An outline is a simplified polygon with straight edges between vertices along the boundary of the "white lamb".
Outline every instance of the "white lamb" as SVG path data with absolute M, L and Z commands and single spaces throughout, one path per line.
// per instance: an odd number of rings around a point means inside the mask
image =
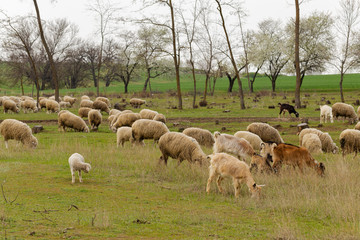
M 79 178 L 79 182 L 83 182 L 82 181 L 81 171 L 84 171 L 86 173 L 90 172 L 91 166 L 89 163 L 85 163 L 84 158 L 81 154 L 77 153 L 75 153 L 71 155 L 69 159 L 69 164 L 72 177 L 72 183 L 75 183 L 75 172 L 78 171 Z
M 331 107 L 327 105 L 322 105 L 324 106 L 320 106 L 320 123 L 326 122 L 329 121 L 332 123 L 333 123 L 333 120 L 332 107 Z

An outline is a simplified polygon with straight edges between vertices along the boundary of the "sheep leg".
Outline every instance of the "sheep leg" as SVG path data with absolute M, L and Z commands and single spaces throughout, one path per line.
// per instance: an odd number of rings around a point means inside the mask
M 238 198 L 240 191 L 240 181 L 238 179 L 234 178 L 233 181 L 234 188 L 235 192 L 235 197 Z
M 6 149 L 8 149 L 8 141 L 6 139 L 5 142 Z
M 217 186 L 221 194 L 222 193 L 224 192 L 223 189 L 220 184 L 221 184 L 221 182 L 223 179 L 220 175 L 217 180 Z
M 72 181 L 72 183 L 75 183 L 75 171 L 74 173 L 73 169 L 71 169 Z
M 206 190 L 207 194 L 209 194 L 210 190 L 211 183 L 214 179 L 216 176 L 216 175 L 215 171 L 211 168 L 210 169 L 209 178 L 208 178 Z
M 82 179 L 81 170 L 78 171 L 79 178 L 79 182 L 82 183 Z

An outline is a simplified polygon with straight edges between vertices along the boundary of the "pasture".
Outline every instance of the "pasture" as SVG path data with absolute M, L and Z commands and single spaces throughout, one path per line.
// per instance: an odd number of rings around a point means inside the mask
M 145 141 L 146 147 L 132 147 L 128 141 L 123 148 L 116 148 L 116 135 L 109 130 L 105 113 L 98 132 L 82 133 L 70 131 L 64 133 L 57 131 L 57 114 L 47 114 L 43 111 L 38 113 L 0 114 L 0 119 L 13 118 L 27 122 L 31 127 L 42 123 L 44 131 L 35 135 L 39 142 L 38 149 L 25 148 L 13 141 L 9 141 L 9 149 L 5 149 L 4 140 L 0 138 L 0 181 L 2 188 L 0 199 L 0 236 L 4 239 L 117 239 L 121 238 L 140 239 L 358 239 L 360 235 L 360 189 L 357 185 L 360 179 L 360 166 L 359 157 L 353 159 L 353 155 L 349 155 L 343 160 L 340 154 L 322 154 L 313 156 L 326 165 L 325 177 L 321 178 L 310 168 L 303 175 L 298 171 L 284 168 L 279 176 L 258 173 L 253 175 L 257 183 L 266 185 L 259 200 L 251 199 L 247 187 L 242 185 L 240 199 L 234 199 L 234 190 L 230 179 L 223 181 L 226 191 L 224 195 L 220 194 L 213 182 L 210 195 L 205 194 L 209 163 L 202 166 L 185 161 L 177 168 L 176 160 L 170 159 L 167 167 L 157 163 L 161 152 L 150 140 Z M 146 99 L 149 108 L 164 114 L 168 118 L 167 125 L 172 132 L 191 126 L 232 134 L 240 130 L 246 130 L 246 126 L 252 122 L 261 121 L 276 125 L 285 142 L 298 145 L 297 124 L 307 117 L 310 126 L 329 133 L 339 147 L 339 133 L 345 129 L 355 127 L 347 122 L 337 121 L 319 126 L 319 111 L 315 110 L 328 99 L 332 104 L 340 100 L 337 92 L 310 91 L 302 94 L 302 102 L 308 107 L 299 110 L 300 119 L 290 118 L 278 119 L 278 102 L 291 102 L 294 94 L 285 91 L 273 95 L 266 91 L 261 91 L 252 95 L 246 94 L 247 110 L 240 110 L 238 97 L 234 94 L 220 93 L 208 97 L 208 107 L 191 109 L 192 97 L 189 93 L 184 96 L 184 110 L 171 109 L 178 104 L 172 93 L 160 93 Z M 83 183 L 72 184 L 68 159 L 73 152 L 81 153 L 93 167 L 88 174 L 83 174 Z M 130 99 L 132 94 L 122 96 L 110 95 L 112 103 Z M 350 104 L 360 97 L 356 91 L 344 95 Z M 77 114 L 79 100 L 70 111 Z M 211 154 L 213 149 L 203 148 L 207 154 Z M 269 109 L 268 105 L 274 105 L 276 109 Z M 127 106 L 135 112 L 140 111 Z M 78 91 L 76 97 L 81 98 Z

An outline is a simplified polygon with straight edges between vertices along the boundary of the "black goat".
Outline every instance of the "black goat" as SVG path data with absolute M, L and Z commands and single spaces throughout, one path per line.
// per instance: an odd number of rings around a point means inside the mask
M 294 106 L 284 103 L 285 104 L 278 103 L 278 104 L 280 108 L 279 119 L 281 116 L 281 114 L 282 112 L 284 117 L 286 111 L 287 112 L 288 112 L 291 117 L 292 112 L 293 113 L 294 113 L 297 118 L 299 117 L 299 113 L 295 110 Z

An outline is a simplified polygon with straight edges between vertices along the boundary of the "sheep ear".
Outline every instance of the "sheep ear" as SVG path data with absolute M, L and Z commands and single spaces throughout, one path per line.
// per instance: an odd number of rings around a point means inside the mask
M 265 147 L 265 143 L 263 142 L 261 142 L 260 145 L 260 149 L 261 149 Z

